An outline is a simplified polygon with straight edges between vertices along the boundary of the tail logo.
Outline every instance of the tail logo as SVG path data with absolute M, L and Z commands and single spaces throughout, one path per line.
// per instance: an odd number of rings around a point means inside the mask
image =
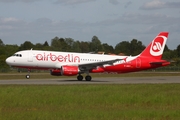
M 155 42 L 153 46 L 153 51 L 157 52 L 161 50 L 162 48 L 162 46 L 160 42 Z
M 151 45 L 150 54 L 154 56 L 158 56 L 162 55 L 165 45 L 167 38 L 164 36 L 159 36 L 155 38 Z

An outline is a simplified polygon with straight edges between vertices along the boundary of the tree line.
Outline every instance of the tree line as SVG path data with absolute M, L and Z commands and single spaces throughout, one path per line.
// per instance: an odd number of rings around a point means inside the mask
M 9 70 L 9 66 L 5 63 L 5 59 L 13 54 L 18 51 L 25 50 L 33 49 L 40 50 L 61 51 L 66 52 L 70 52 L 89 53 L 102 53 L 109 54 L 124 55 L 128 55 L 126 56 L 133 55 L 131 56 L 137 55 L 142 52 L 145 48 L 147 46 L 144 46 L 142 42 L 137 40 L 138 39 L 133 39 L 130 41 L 122 41 L 116 44 L 115 47 L 106 43 L 102 43 L 97 36 L 93 36 L 91 41 L 83 41 L 75 40 L 71 38 L 62 38 L 56 37 L 52 39 L 50 44 L 46 41 L 43 43 L 38 43 L 34 44 L 30 41 L 26 41 L 20 45 L 14 45 L 4 44 L 2 40 L 0 38 L 0 69 L 7 71 Z M 174 61 L 172 65 L 176 66 L 180 66 L 180 45 L 178 45 L 176 49 L 172 50 L 169 49 L 167 45 L 166 44 L 165 49 L 163 55 L 163 59 Z

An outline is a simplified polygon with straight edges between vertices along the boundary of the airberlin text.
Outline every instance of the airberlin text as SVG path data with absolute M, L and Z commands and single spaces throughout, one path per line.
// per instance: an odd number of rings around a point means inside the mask
M 72 54 L 58 55 L 51 53 L 47 53 L 49 54 L 45 53 L 43 54 L 38 54 L 36 55 L 36 59 L 39 61 L 46 61 L 61 62 L 73 62 L 77 63 L 75 62 L 79 63 L 80 61 L 80 57 L 79 56 L 75 56 Z

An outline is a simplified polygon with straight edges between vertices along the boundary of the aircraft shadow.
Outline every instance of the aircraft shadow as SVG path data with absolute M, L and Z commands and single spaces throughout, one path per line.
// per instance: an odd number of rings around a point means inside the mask
M 82 83 L 98 83 L 99 82 L 100 83 L 105 82 L 109 82 L 109 81 L 95 80 L 88 81 L 82 80 L 83 81 L 73 80 L 56 80 L 59 82 L 69 82 Z

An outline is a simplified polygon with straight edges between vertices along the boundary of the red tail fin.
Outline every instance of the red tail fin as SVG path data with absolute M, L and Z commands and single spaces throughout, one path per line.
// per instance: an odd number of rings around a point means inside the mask
M 156 59 L 161 59 L 162 57 L 162 56 L 164 49 L 168 36 L 168 32 L 162 32 L 158 34 L 154 39 L 145 49 L 140 55 L 141 56 L 147 56 L 152 57 Z

